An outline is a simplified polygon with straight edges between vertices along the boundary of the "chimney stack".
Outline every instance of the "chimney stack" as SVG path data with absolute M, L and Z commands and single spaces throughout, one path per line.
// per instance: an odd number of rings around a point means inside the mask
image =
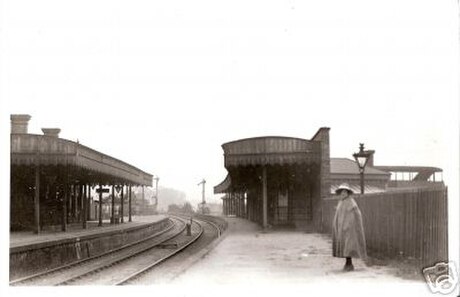
M 57 128 L 42 128 L 42 130 L 45 136 L 53 137 L 58 138 L 60 133 L 61 129 Z
M 11 134 L 27 134 L 28 132 L 28 123 L 31 118 L 31 116 L 26 114 L 11 114 L 10 118 L 11 120 Z
M 365 152 L 370 153 L 370 156 L 367 163 L 368 166 L 374 166 L 374 158 L 375 150 L 365 150 Z

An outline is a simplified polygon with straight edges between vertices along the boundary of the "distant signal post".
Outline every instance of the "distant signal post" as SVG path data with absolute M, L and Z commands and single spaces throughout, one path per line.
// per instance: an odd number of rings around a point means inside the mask
M 202 208 L 202 212 L 204 215 L 204 208 L 206 203 L 205 198 L 205 186 L 206 180 L 204 179 L 199 183 L 198 184 L 198 185 L 202 185 L 202 204 L 201 202 Z

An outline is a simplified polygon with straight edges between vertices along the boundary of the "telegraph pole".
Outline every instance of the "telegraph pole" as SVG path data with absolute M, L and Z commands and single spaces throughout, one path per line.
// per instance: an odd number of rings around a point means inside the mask
M 205 185 L 206 181 L 203 177 L 203 180 L 199 183 L 198 184 L 198 185 L 202 185 L 202 212 L 204 215 L 204 207 L 206 203 L 205 200 Z

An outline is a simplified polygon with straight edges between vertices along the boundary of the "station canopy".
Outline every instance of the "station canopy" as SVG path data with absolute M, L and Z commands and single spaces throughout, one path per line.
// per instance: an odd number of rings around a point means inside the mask
M 261 137 L 242 139 L 226 143 L 222 145 L 224 152 L 224 165 L 229 173 L 225 179 L 218 185 L 214 187 L 214 193 L 224 193 L 230 189 L 238 182 L 234 180 L 237 175 L 236 172 L 241 172 L 241 170 L 250 171 L 257 167 L 266 166 L 299 166 L 315 164 L 320 164 L 321 160 L 320 152 L 321 148 L 320 142 L 297 138 L 274 136 L 269 136 L 265 137 Z
M 152 182 L 153 176 L 129 164 L 80 144 L 80 143 L 52 136 L 21 133 L 16 134 L 11 134 L 11 166 L 25 167 L 38 165 L 44 168 L 66 168 L 71 171 L 74 178 L 87 180 L 96 183 L 112 183 L 152 186 Z

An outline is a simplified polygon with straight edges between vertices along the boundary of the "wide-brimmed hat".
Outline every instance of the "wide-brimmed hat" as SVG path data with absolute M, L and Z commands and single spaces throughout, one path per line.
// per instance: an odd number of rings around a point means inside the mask
M 349 194 L 353 194 L 354 193 L 353 191 L 348 184 L 349 183 L 342 183 L 335 191 L 336 194 L 340 194 L 341 191 L 344 190 L 348 191 Z

